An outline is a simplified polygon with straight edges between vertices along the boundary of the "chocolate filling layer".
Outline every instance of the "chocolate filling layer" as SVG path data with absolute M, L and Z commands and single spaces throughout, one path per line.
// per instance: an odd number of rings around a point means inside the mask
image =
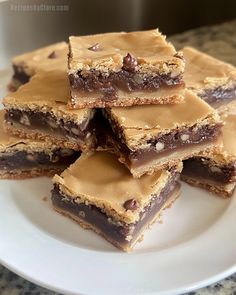
M 79 158 L 81 152 L 76 152 L 72 150 L 66 149 L 61 149 L 59 148 L 52 151 L 50 155 L 44 152 L 34 152 L 18 151 L 13 153 L 9 153 L 5 152 L 0 154 L 0 169 L 3 170 L 24 169 L 38 167 L 43 167 L 52 166 L 54 167 L 63 166 L 67 167 Z
M 123 130 L 109 117 L 110 125 L 113 129 L 108 130 L 108 137 L 110 136 L 117 143 L 116 145 L 121 153 L 126 159 L 134 167 L 144 164 L 153 159 L 158 155 L 161 157 L 167 153 L 173 150 L 183 147 L 191 146 L 199 143 L 212 141 L 220 135 L 222 124 L 210 125 L 204 125 L 199 127 L 195 125 L 191 127 L 185 127 L 174 130 L 167 134 L 151 139 L 146 142 L 149 146 L 144 149 L 131 150 L 127 145 L 124 138 L 123 134 Z
M 195 157 L 197 158 L 192 158 L 184 161 L 183 175 L 189 176 L 192 177 L 197 177 L 215 181 L 224 184 L 231 183 L 236 181 L 236 162 L 225 165 L 220 166 L 208 159 L 200 157 Z
M 58 121 L 56 117 L 52 114 L 48 112 L 47 113 L 39 112 L 27 111 L 23 111 L 15 109 L 11 109 L 6 111 L 5 116 L 5 120 L 8 122 L 13 122 L 24 125 L 26 127 L 48 131 L 50 131 L 56 134 L 70 138 L 79 139 L 83 140 L 93 133 L 93 123 L 86 119 L 79 125 L 71 121 L 65 121 L 61 119 Z
M 52 199 L 53 205 L 57 207 L 67 211 L 83 220 L 87 223 L 100 230 L 105 236 L 109 238 L 123 247 L 130 245 L 140 234 L 144 226 L 153 220 L 153 219 L 169 198 L 177 187 L 178 183 L 177 181 L 179 174 L 173 173 L 172 177 L 166 185 L 162 190 L 159 195 L 154 195 L 151 201 L 147 207 L 141 212 L 139 221 L 133 224 L 127 224 L 119 225 L 113 220 L 112 216 L 108 216 L 98 208 L 93 205 L 86 205 L 83 203 L 77 203 L 68 196 L 64 195 L 64 194 L 56 184 L 52 191 Z
M 226 89 L 221 87 L 218 87 L 214 89 L 205 90 L 201 93 L 198 95 L 204 100 L 211 105 L 214 106 L 214 103 L 224 100 L 224 101 L 236 99 L 236 84 L 235 87 Z
M 14 70 L 13 79 L 19 80 L 18 81 L 22 84 L 23 84 L 27 83 L 30 79 L 31 77 L 26 73 L 25 72 L 23 68 L 15 65 L 13 65 L 13 72 Z
M 149 76 L 149 77 L 145 74 L 140 73 L 136 71 L 131 72 L 124 69 L 118 72 L 111 72 L 108 76 L 98 71 L 92 71 L 84 73 L 80 71 L 75 74 L 70 74 L 69 77 L 70 84 L 72 89 L 81 90 L 88 92 L 100 92 L 104 94 L 104 99 L 117 99 L 117 90 L 122 90 L 126 92 L 143 91 L 154 91 L 158 89 L 163 86 L 168 87 L 172 87 L 176 85 L 183 85 L 182 74 L 175 77 L 171 77 L 170 75 L 165 75 Z

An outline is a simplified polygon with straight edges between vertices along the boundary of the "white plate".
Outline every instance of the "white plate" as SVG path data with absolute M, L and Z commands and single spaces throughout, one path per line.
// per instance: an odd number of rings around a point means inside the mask
M 77 224 L 53 211 L 50 201 L 51 180 L 44 178 L 23 181 L 10 181 L 2 180 L 0 184 L 0 262 L 11 270 L 32 281 L 48 288 L 68 294 L 149 294 L 153 293 L 164 294 L 173 294 L 189 291 L 206 285 L 216 281 L 236 271 L 236 197 L 229 200 L 220 199 L 202 190 L 193 188 L 185 184 L 181 185 L 183 193 L 170 210 L 166 210 L 163 217 L 163 224 L 155 224 L 150 231 L 146 232 L 143 242 L 137 245 L 134 252 L 130 254 L 122 253 L 94 233 L 81 229 Z M 48 200 L 43 200 L 46 195 Z

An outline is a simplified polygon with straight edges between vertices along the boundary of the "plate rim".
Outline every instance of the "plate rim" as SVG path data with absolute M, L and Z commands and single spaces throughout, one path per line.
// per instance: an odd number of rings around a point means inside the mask
M 228 269 L 219 273 L 212 277 L 202 280 L 196 282 L 188 286 L 176 289 L 173 289 L 169 291 L 162 291 L 157 293 L 160 295 L 175 295 L 196 291 L 202 288 L 207 287 L 220 281 L 236 273 L 236 263 Z M 0 264 L 6 268 L 10 271 L 16 274 L 25 280 L 38 286 L 46 289 L 49 291 L 71 295 L 79 295 L 77 294 L 86 295 L 94 295 L 91 293 L 72 292 L 65 289 L 56 287 L 35 278 L 16 268 L 10 264 L 6 262 L 0 257 Z M 157 292 L 149 292 L 147 293 L 142 293 L 145 294 L 153 294 Z

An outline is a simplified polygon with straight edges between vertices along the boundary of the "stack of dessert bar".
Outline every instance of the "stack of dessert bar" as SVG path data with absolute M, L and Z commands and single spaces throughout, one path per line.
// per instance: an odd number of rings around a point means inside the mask
M 163 210 L 171 205 L 180 194 L 180 185 L 178 180 L 184 164 L 183 178 L 191 183 L 201 185 L 226 195 L 232 194 L 235 184 L 235 164 L 236 152 L 231 134 L 236 125 L 233 115 L 222 119 L 215 108 L 219 108 L 222 112 L 232 107 L 235 99 L 235 69 L 231 66 L 223 63 L 190 48 L 184 48 L 183 52 L 177 52 L 158 30 L 127 33 L 111 33 L 69 38 L 69 45 L 63 42 L 16 57 L 13 61 L 14 75 L 10 85 L 16 92 L 9 93 L 4 99 L 4 134 L 1 145 L 0 178 L 17 178 L 56 174 L 53 179 L 52 204 L 57 211 L 77 221 L 82 227 L 91 229 L 122 250 L 129 252 L 142 236 L 145 229 L 157 219 Z M 226 123 L 221 137 L 223 121 Z

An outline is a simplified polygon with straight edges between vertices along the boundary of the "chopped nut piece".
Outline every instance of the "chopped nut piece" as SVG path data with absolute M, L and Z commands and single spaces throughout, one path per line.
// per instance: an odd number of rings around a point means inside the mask
M 161 142 L 157 142 L 155 146 L 157 151 L 160 151 L 164 149 L 164 143 Z
M 20 119 L 20 123 L 24 125 L 28 126 L 32 125 L 30 123 L 30 121 L 27 115 L 25 114 L 23 114 Z
M 184 141 L 185 141 L 189 140 L 190 136 L 187 134 L 182 134 L 181 136 L 181 140 Z

